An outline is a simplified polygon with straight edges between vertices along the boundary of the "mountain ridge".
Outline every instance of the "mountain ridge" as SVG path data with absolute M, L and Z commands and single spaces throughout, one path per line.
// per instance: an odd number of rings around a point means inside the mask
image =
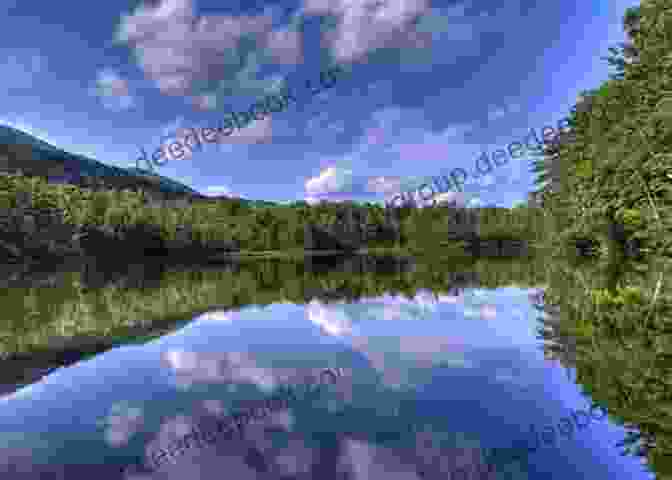
M 51 182 L 68 183 L 86 187 L 101 183 L 106 187 L 112 189 L 132 188 L 148 190 L 163 198 L 188 197 L 195 200 L 208 201 L 239 201 L 243 204 L 260 208 L 276 206 L 277 203 L 264 200 L 239 199 L 225 196 L 210 197 L 178 181 L 138 167 L 121 167 L 110 165 L 84 155 L 69 152 L 53 145 L 33 135 L 11 126 L 0 124 L 0 173 L 21 173 L 26 175 L 47 177 Z

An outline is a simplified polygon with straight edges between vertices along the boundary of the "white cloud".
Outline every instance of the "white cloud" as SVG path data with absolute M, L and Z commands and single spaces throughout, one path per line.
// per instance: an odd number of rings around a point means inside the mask
M 245 353 L 235 352 L 213 353 L 205 353 L 189 351 L 173 350 L 162 355 L 162 359 L 172 370 L 176 377 L 176 385 L 182 388 L 188 388 L 195 383 L 213 383 L 248 382 L 265 391 L 271 390 L 277 386 L 278 380 L 271 369 L 259 367 L 253 359 Z
M 226 186 L 222 185 L 218 185 L 216 186 L 209 186 L 205 188 L 205 192 L 208 194 L 219 195 L 227 195 L 231 193 L 230 189 Z
M 309 320 L 330 335 L 335 336 L 344 336 L 352 333 L 353 329 L 350 318 L 343 312 L 339 309 L 333 308 L 323 304 L 313 299 L 306 308 L 306 314 Z
M 215 110 L 217 107 L 217 95 L 211 93 L 207 93 L 209 94 L 204 94 L 193 97 L 192 102 L 198 109 L 203 110 Z
M 330 48 L 335 58 L 339 61 L 354 61 L 374 50 L 385 47 L 402 47 L 409 44 L 413 38 L 413 34 L 409 34 L 413 28 L 413 22 L 428 9 L 428 0 L 335 0 L 331 1 L 319 0 L 304 0 L 303 12 L 309 15 L 332 15 L 338 18 L 335 28 L 325 32 L 323 40 Z
M 196 316 L 196 320 L 207 321 L 213 321 L 221 323 L 231 323 L 233 320 L 231 313 L 226 311 L 210 311 L 212 312 L 207 312 L 197 317 Z M 207 190 L 212 187 L 207 187 L 209 188 L 205 190 Z
M 461 208 L 465 206 L 466 202 L 465 195 L 460 192 L 444 192 L 434 196 L 434 199 L 440 204 L 449 204 L 454 203 L 456 207 Z
M 496 318 L 497 316 L 497 311 L 495 306 L 493 305 L 485 305 L 481 307 L 480 315 L 481 313 L 481 318 L 488 320 L 492 320 Z
M 192 0 L 160 0 L 156 6 L 141 4 L 132 14 L 122 16 L 116 35 L 117 41 L 128 43 L 133 50 L 140 67 L 150 79 L 154 81 L 162 92 L 168 94 L 187 94 L 196 82 L 220 81 L 239 67 L 239 41 L 245 37 L 252 37 L 263 43 L 271 31 L 274 16 L 278 9 L 268 8 L 257 16 L 195 15 Z M 291 36 L 283 42 L 283 49 L 288 49 L 292 40 Z
M 211 186 L 207 186 L 202 193 L 207 196 L 218 196 L 222 195 L 226 196 L 230 198 L 247 198 L 246 196 L 237 192 L 231 191 L 228 186 L 222 185 L 215 185 Z
M 352 170 L 346 170 L 335 167 L 328 167 L 320 173 L 318 177 L 311 178 L 305 182 L 305 187 L 306 193 L 309 197 L 343 191 L 345 189 L 351 184 L 352 174 Z
M 416 109 L 404 109 L 397 106 L 392 106 L 375 111 L 371 115 L 372 123 L 349 152 L 334 161 L 345 160 L 352 165 L 367 165 L 373 156 L 383 160 L 387 156 L 409 160 L 420 158 L 430 162 L 434 162 L 437 167 L 445 165 L 445 158 L 468 158 L 475 155 L 476 149 L 474 145 L 462 143 L 465 134 L 473 129 L 473 124 L 451 124 L 436 133 L 423 126 L 424 113 Z M 309 179 L 306 183 L 306 201 L 314 203 L 319 201 L 319 196 L 331 193 L 351 193 L 355 194 L 380 193 L 388 200 L 401 191 L 407 192 L 416 197 L 419 204 L 425 203 L 414 190 L 428 181 L 426 177 L 418 177 L 413 180 L 396 176 L 375 176 L 362 181 L 361 186 L 353 182 L 352 169 L 346 168 L 328 167 L 317 177 Z M 309 123 L 312 128 L 327 116 L 320 114 Z M 425 197 L 429 193 L 423 189 Z
M 401 187 L 401 181 L 400 177 L 375 177 L 368 180 L 367 189 L 372 192 L 381 193 L 388 195 L 395 194 L 400 191 Z
M 468 203 L 467 201 L 467 206 L 470 207 L 474 208 L 481 207 L 485 206 L 485 204 L 480 198 L 476 197 L 469 199 Z
M 252 144 L 270 142 L 272 135 L 272 124 L 270 116 L 266 116 L 261 120 L 255 120 L 242 129 L 236 130 L 231 135 L 224 137 L 221 143 L 240 144 Z
M 410 70 L 423 70 L 427 71 L 435 65 L 445 65 L 454 64 L 459 58 L 479 55 L 481 51 L 480 35 L 488 30 L 489 21 L 485 21 L 479 17 L 468 17 L 465 13 L 464 3 L 452 6 L 428 9 L 420 18 L 414 28 L 408 31 L 408 44 L 410 48 L 403 48 L 400 53 L 404 68 Z
M 341 468 L 351 472 L 350 477 L 356 480 L 387 478 L 391 480 L 420 480 L 414 466 L 408 463 L 403 463 L 396 452 L 392 449 L 357 440 L 347 439 L 339 461 Z
M 216 145 L 220 152 L 227 153 L 234 151 L 236 145 L 250 145 L 270 142 L 273 137 L 272 121 L 269 115 L 260 120 L 254 120 L 241 129 L 235 129 L 229 136 L 218 136 Z M 184 143 L 183 139 L 189 132 L 188 128 L 177 132 L 175 139 Z M 186 159 L 191 158 L 191 152 L 185 148 L 186 155 L 181 159 Z M 199 136 L 201 130 L 199 128 Z
M 115 37 L 117 41 L 126 43 L 133 50 L 136 61 L 147 77 L 165 94 L 186 95 L 197 85 L 219 84 L 221 95 L 230 94 L 233 89 L 255 90 L 267 88 L 267 79 L 259 79 L 263 64 L 293 65 L 303 63 L 303 23 L 309 15 L 332 15 L 336 25 L 323 31 L 321 40 L 336 60 L 342 63 L 357 61 L 369 53 L 382 48 L 401 49 L 404 61 L 426 63 L 449 62 L 456 57 L 479 51 L 477 34 L 489 25 L 479 29 L 474 26 L 474 19 L 465 15 L 464 4 L 443 8 L 430 8 L 428 0 L 304 0 L 302 7 L 293 13 L 288 24 L 278 27 L 277 20 L 285 13 L 278 6 L 268 6 L 259 15 L 196 15 L 193 0 L 159 0 L 155 5 L 142 4 L 131 13 L 121 17 Z M 470 43 L 453 47 L 449 55 L 445 55 L 444 41 Z M 198 96 L 194 101 L 197 106 L 209 109 L 212 101 Z M 437 42 L 443 42 L 441 55 L 436 53 Z
M 228 410 L 224 404 L 222 400 L 216 399 L 211 399 L 207 400 L 204 400 L 203 403 L 205 410 L 214 415 L 218 416 L 222 416 L 227 414 Z
M 302 63 L 302 49 L 301 36 L 298 31 L 287 28 L 282 28 L 271 32 L 267 37 L 266 42 L 266 48 L 268 53 L 281 64 L 295 64 Z
M 138 407 L 132 407 L 126 402 L 119 402 L 112 405 L 109 415 L 103 420 L 96 423 L 105 427 L 105 440 L 110 446 L 119 447 L 127 444 L 130 439 L 136 432 L 140 430 L 144 423 L 142 409 Z

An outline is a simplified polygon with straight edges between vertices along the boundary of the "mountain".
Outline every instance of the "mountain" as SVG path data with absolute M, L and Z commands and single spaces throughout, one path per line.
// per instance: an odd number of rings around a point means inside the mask
M 0 125 L 0 144 L 27 144 L 36 147 L 53 151 L 59 151 L 59 149 L 44 141 L 22 131 L 11 127 Z
M 166 197 L 185 196 L 202 197 L 197 191 L 177 181 L 137 168 L 125 168 L 108 165 L 82 155 L 67 152 L 25 132 L 8 126 L 0 125 L 0 173 L 22 173 L 29 176 L 45 176 L 51 181 L 87 186 L 98 184 L 111 188 L 142 188 Z
M 21 172 L 25 175 L 47 177 L 51 182 L 68 183 L 86 187 L 98 185 L 104 188 L 119 189 L 142 189 L 164 199 L 187 198 L 194 201 L 216 202 L 221 201 L 239 201 L 241 205 L 254 209 L 278 206 L 278 203 L 262 200 L 239 199 L 225 196 L 207 196 L 177 181 L 137 167 L 124 168 L 106 164 L 82 155 L 70 153 L 56 147 L 30 134 L 8 126 L 0 125 L 0 173 L 16 173 Z
M 224 195 L 211 195 L 209 196 L 204 196 L 201 200 L 212 202 L 223 201 L 237 201 L 242 205 L 248 207 L 257 209 L 264 208 L 277 207 L 281 205 L 281 203 L 263 200 L 254 200 L 243 198 L 235 197 L 231 197 Z

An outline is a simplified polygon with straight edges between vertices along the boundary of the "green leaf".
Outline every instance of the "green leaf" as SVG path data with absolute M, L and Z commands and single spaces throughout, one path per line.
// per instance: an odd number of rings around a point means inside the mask
M 653 118 L 666 119 L 672 119 L 672 97 L 664 97 L 656 106 L 656 108 L 653 114 Z

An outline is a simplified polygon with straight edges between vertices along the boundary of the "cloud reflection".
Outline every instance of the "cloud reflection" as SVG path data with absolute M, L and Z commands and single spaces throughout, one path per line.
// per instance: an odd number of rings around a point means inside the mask
M 462 298 L 459 292 L 454 295 L 438 295 L 428 290 L 419 290 L 413 298 L 402 295 L 386 294 L 371 300 L 363 299 L 354 304 L 340 303 L 323 303 L 317 300 L 312 300 L 306 308 L 306 315 L 309 321 L 320 327 L 322 331 L 328 335 L 338 337 L 344 337 L 357 334 L 357 328 L 356 324 L 363 320 L 397 320 L 430 318 L 438 312 L 438 307 L 440 303 L 455 304 Z
M 224 323 L 233 323 L 233 316 L 231 312 L 219 310 L 215 310 L 204 313 L 194 318 L 194 320 L 203 321 L 212 321 Z
M 174 350 L 163 353 L 161 359 L 171 370 L 175 375 L 177 385 L 182 388 L 188 388 L 195 383 L 231 383 L 238 382 L 254 384 L 263 391 L 269 391 L 275 388 L 281 379 L 270 369 L 259 367 L 250 355 L 240 352 L 199 352 Z
M 111 406 L 109 415 L 103 420 L 96 423 L 105 427 L 104 437 L 107 444 L 113 447 L 119 447 L 127 444 L 132 436 L 142 428 L 144 420 L 142 408 L 138 407 L 134 407 L 125 402 L 118 402 Z

